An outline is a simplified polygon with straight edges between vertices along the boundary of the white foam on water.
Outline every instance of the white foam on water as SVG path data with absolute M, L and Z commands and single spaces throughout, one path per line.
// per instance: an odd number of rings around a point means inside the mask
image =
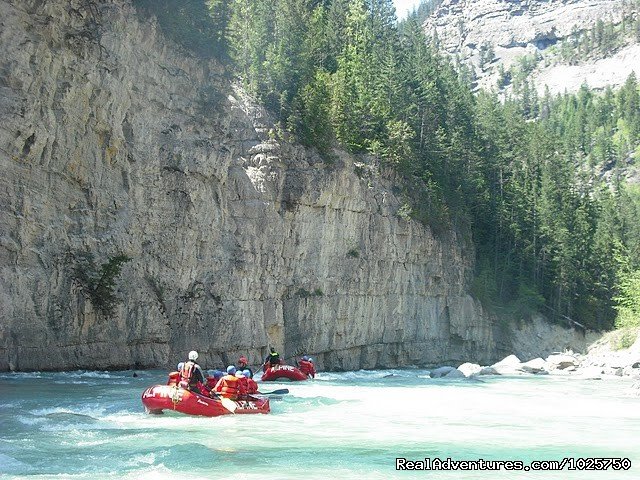
M 111 443 L 111 439 L 104 439 L 102 440 L 76 440 L 73 444 L 77 445 L 79 447 L 89 447 L 105 445 Z
M 113 414 L 104 416 L 101 420 L 110 424 L 124 428 L 144 428 L 178 430 L 189 427 L 198 428 L 204 428 L 211 424 L 212 421 L 221 419 L 225 417 L 213 417 L 193 416 L 170 412 L 162 415 L 151 415 L 141 412 L 138 414 Z
M 56 380 L 52 382 L 52 383 L 60 385 L 69 385 L 67 384 L 76 385 L 86 385 L 95 384 L 95 383 L 88 380 L 66 380 L 62 379 L 64 380 Z
M 41 372 L 12 372 L 8 373 L 0 373 L 0 380 L 20 380 L 18 379 L 43 378 L 44 374 Z
M 142 464 L 145 465 L 153 465 L 156 461 L 156 456 L 153 452 L 148 454 L 140 455 L 135 455 L 128 460 L 125 464 L 132 466 L 138 466 Z
M 48 420 L 47 419 L 43 417 L 37 417 L 20 415 L 15 418 L 21 423 L 25 425 L 31 426 L 44 423 Z
M 134 470 L 121 475 L 121 478 L 128 480 L 162 480 L 169 479 L 173 480 L 181 478 L 192 480 L 210 480 L 219 476 L 212 471 L 215 474 L 211 476 L 202 476 L 194 472 L 193 468 L 189 468 L 182 472 L 176 472 L 168 468 L 162 463 L 151 466 L 147 466 L 138 470 Z M 239 480 L 240 480 L 244 477 L 241 475 L 234 476 Z
M 75 378 L 73 377 L 88 378 L 108 379 L 115 378 L 119 378 L 122 376 L 117 374 L 106 371 L 83 371 L 81 370 L 79 371 L 62 372 L 58 374 L 63 377 L 68 377 Z

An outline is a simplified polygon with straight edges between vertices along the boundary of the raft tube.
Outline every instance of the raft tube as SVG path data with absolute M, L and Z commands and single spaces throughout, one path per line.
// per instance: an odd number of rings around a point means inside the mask
M 307 380 L 308 376 L 296 367 L 288 365 L 275 365 L 268 368 L 263 374 L 260 381 L 274 381 L 284 379 L 288 379 L 292 381 L 300 381 Z
M 266 414 L 270 412 L 269 398 L 257 395 L 248 395 L 233 401 L 238 406 L 233 412 L 224 406 L 220 399 L 207 397 L 173 385 L 156 385 L 146 389 L 142 395 L 142 402 L 147 412 L 155 414 L 159 414 L 166 410 L 176 411 L 184 414 L 211 417 L 229 414 L 254 414 L 261 413 Z

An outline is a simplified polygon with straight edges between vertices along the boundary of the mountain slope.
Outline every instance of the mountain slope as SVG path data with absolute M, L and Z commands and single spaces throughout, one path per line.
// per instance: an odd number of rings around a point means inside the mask
M 429 34 L 436 36 L 444 52 L 473 67 L 478 78 L 478 87 L 495 90 L 497 84 L 508 85 L 502 71 L 517 70 L 525 63 L 525 75 L 543 91 L 546 84 L 552 93 L 577 90 L 585 81 L 593 88 L 622 85 L 630 73 L 640 65 L 638 3 L 634 0 L 563 0 L 550 2 L 539 0 L 446 0 L 426 21 L 424 27 Z M 613 43 L 601 51 L 598 46 L 607 41 Z M 577 52 L 571 59 L 566 50 Z

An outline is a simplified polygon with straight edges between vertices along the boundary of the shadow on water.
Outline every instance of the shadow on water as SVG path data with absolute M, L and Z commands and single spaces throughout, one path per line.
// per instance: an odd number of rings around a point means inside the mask
M 89 415 L 77 413 L 67 412 L 53 412 L 45 415 L 45 418 L 53 420 L 57 422 L 80 423 L 94 423 L 99 420 Z

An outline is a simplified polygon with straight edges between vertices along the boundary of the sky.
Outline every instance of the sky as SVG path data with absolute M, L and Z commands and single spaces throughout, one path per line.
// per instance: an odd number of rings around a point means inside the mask
M 413 10 L 413 8 L 418 6 L 421 0 L 394 0 L 394 4 L 396 9 L 396 12 L 398 19 L 404 18 L 409 12 Z

